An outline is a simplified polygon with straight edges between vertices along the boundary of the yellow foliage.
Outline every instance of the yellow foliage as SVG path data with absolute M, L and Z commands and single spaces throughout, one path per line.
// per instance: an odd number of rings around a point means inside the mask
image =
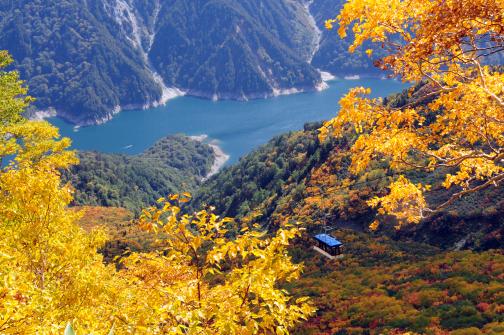
M 203 211 L 191 216 L 180 214 L 180 208 L 163 199 L 159 201 L 160 209 L 154 207 L 144 211 L 140 223 L 142 227 L 160 232 L 160 251 L 142 254 L 134 253 L 124 260 L 123 269 L 118 273 L 113 266 L 106 266 L 97 251 L 105 241 L 105 236 L 99 229 L 87 233 L 75 223 L 81 214 L 66 207 L 72 199 L 71 187 L 61 184 L 59 170 L 76 162 L 74 155 L 65 150 L 68 140 L 57 141 L 57 129 L 44 122 L 25 121 L 12 127 L 8 141 L 14 136 L 23 141 L 12 141 L 9 153 L 16 156 L 0 173 L 0 265 L 0 334 L 60 334 L 68 321 L 74 321 L 74 327 L 80 332 L 106 333 L 114 323 L 117 333 L 153 334 L 157 333 L 190 334 L 254 334 L 268 332 L 287 334 L 296 323 L 310 315 L 314 309 L 305 299 L 294 299 L 279 285 L 298 278 L 303 267 L 292 263 L 287 251 L 288 242 L 299 234 L 296 228 L 281 230 L 274 237 L 267 237 L 265 233 L 243 230 L 241 235 L 231 239 L 225 227 L 232 221 Z M 189 193 L 169 197 L 180 204 L 189 200 Z
M 297 279 L 302 267 L 292 263 L 286 249 L 288 242 L 299 234 L 296 228 L 280 229 L 274 237 L 267 237 L 265 233 L 244 229 L 234 239 L 229 239 L 226 227 L 233 221 L 205 211 L 198 212 L 192 216 L 180 214 L 180 208 L 169 202 L 161 202 L 162 208 L 151 208 L 143 213 L 139 223 L 144 228 L 161 233 L 167 238 L 162 241 L 163 247 L 160 251 L 146 254 L 136 254 L 123 261 L 127 269 L 119 274 L 128 282 L 134 283 L 131 305 L 138 307 L 133 314 L 124 316 L 128 321 L 147 333 L 200 334 L 246 334 L 271 333 L 286 334 L 300 319 L 304 319 L 314 311 L 305 298 L 293 299 L 279 284 Z
M 67 206 L 72 199 L 70 186 L 61 185 L 59 170 L 77 162 L 73 153 L 65 150 L 69 143 L 67 139 L 58 141 L 58 130 L 44 122 L 23 121 L 3 128 L 5 132 L 0 135 L 4 144 L 8 142 L 8 154 L 15 156 L 0 174 L 0 242 L 2 253 L 0 272 L 0 321 L 0 333 L 25 334 L 29 333 L 50 334 L 61 331 L 68 320 L 78 319 L 82 329 L 93 330 L 110 328 L 108 317 L 112 312 L 110 307 L 115 299 L 114 294 L 107 286 L 113 275 L 113 270 L 103 266 L 102 258 L 95 250 L 105 242 L 105 236 L 98 231 L 88 234 L 74 223 L 80 214 L 69 210 Z
M 349 131 L 357 132 L 358 138 L 352 148 L 351 172 L 358 173 L 366 169 L 373 160 L 388 160 L 392 169 L 399 171 L 418 169 L 432 171 L 441 168 L 448 168 L 456 172 L 447 174 L 443 187 L 460 187 L 448 201 L 430 208 L 423 198 L 423 193 L 428 187 L 416 187 L 403 176 L 390 187 L 391 195 L 369 202 L 374 206 L 381 205 L 382 213 L 394 214 L 403 222 L 417 222 L 426 214 L 443 209 L 462 196 L 488 187 L 499 186 L 504 179 L 504 74 L 493 68 L 482 64 L 492 54 L 504 51 L 504 2 L 500 0 L 451 1 L 437 0 L 406 1 L 398 0 L 349 0 L 337 18 L 327 21 L 327 29 L 338 21 L 340 37 L 344 38 L 350 28 L 356 36 L 349 50 L 354 50 L 366 41 L 379 42 L 389 52 L 379 63 L 382 68 L 390 70 L 404 81 L 418 82 L 424 80 L 429 83 L 410 97 L 411 103 L 395 108 L 383 105 L 382 100 L 368 98 L 370 91 L 362 87 L 352 89 L 340 102 L 341 110 L 338 116 L 324 124 L 320 131 L 321 142 L 329 135 L 340 136 Z
M 378 211 L 381 214 L 391 214 L 396 216 L 399 220 L 403 220 L 410 223 L 418 223 L 424 216 L 422 211 L 426 206 L 426 202 L 423 196 L 423 191 L 424 189 L 421 184 L 415 185 L 411 183 L 408 179 L 403 176 L 401 176 L 390 185 L 390 193 L 383 197 L 376 197 L 368 201 L 368 204 L 373 207 L 381 206 Z M 377 223 L 373 223 L 371 228 L 377 229 Z
M 106 334 L 113 327 L 116 334 L 248 334 L 269 333 L 286 334 L 298 322 L 312 313 L 314 309 L 304 298 L 294 299 L 280 285 L 298 278 L 302 267 L 292 263 L 286 249 L 289 242 L 299 234 L 295 228 L 278 231 L 277 235 L 268 238 L 264 233 L 243 230 L 241 235 L 232 238 L 225 228 L 231 221 L 203 211 L 191 216 L 180 214 L 180 208 L 161 198 L 158 206 L 145 210 L 141 220 L 142 227 L 159 232 L 161 250 L 143 254 L 134 253 L 125 260 L 119 273 L 113 265 L 105 265 L 97 249 L 103 246 L 106 240 L 105 234 L 98 229 L 87 232 L 77 224 L 81 213 L 68 207 L 72 200 L 72 188 L 61 183 L 60 171 L 78 162 L 73 151 L 68 150 L 71 140 L 59 136 L 58 129 L 45 122 L 28 121 L 20 115 L 30 100 L 16 73 L 1 72 L 10 61 L 6 53 L 0 52 L 0 251 L 0 334 L 62 334 L 69 321 L 80 334 Z M 190 200 L 190 193 L 169 196 L 170 200 L 180 204 Z

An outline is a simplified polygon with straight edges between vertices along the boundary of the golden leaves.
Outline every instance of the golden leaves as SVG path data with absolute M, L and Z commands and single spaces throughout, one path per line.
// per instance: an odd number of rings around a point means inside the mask
M 329 19 L 327 20 L 326 20 L 324 24 L 326 29 L 328 30 L 332 30 L 333 28 L 333 23 L 337 22 L 337 20 L 333 19 Z
M 0 324 L 0 333 L 53 333 L 61 331 L 68 320 L 78 318 L 80 329 L 96 330 L 110 328 L 109 319 L 103 319 L 102 315 L 109 315 L 107 300 L 113 300 L 114 292 L 109 286 L 114 270 L 103 265 L 102 257 L 95 251 L 105 243 L 105 236 L 99 229 L 88 234 L 74 223 L 81 214 L 66 208 L 73 198 L 70 186 L 61 184 L 59 169 L 66 168 L 77 161 L 73 152 L 67 151 L 70 142 L 65 139 L 59 140 L 58 130 L 47 123 L 22 120 L 4 125 L 0 130 L 2 147 L 9 149 L 1 152 L 0 156 L 7 154 L 14 155 L 0 173 L 0 243 L 2 250 L 10 256 L 2 265 L 0 272 L 0 289 L 6 292 L 6 300 L 0 302 L 0 315 L 5 316 Z
M 156 226 L 163 239 L 163 252 L 140 255 L 135 254 L 123 262 L 127 269 L 120 274 L 137 285 L 133 288 L 136 306 L 150 306 L 137 312 L 130 317 L 144 320 L 147 331 L 170 331 L 175 333 L 196 332 L 207 334 L 218 334 L 224 332 L 233 334 L 281 331 L 285 334 L 299 320 L 306 317 L 313 312 L 313 307 L 307 302 L 307 298 L 294 300 L 283 290 L 277 287 L 280 281 L 290 281 L 298 278 L 302 267 L 292 263 L 286 253 L 286 248 L 291 240 L 299 234 L 298 229 L 279 230 L 275 236 L 269 237 L 259 230 L 242 229 L 236 237 L 230 236 L 228 229 L 233 225 L 233 219 L 221 218 L 212 213 L 201 211 L 190 216 L 182 214 L 179 208 L 169 201 L 165 204 L 161 201 L 162 209 L 152 208 L 145 211 L 140 220 L 144 226 Z M 170 196 L 171 201 L 178 201 L 180 196 Z
M 396 107 L 384 106 L 380 100 L 367 98 L 369 91 L 361 87 L 353 89 L 340 101 L 341 110 L 337 117 L 325 123 L 320 130 L 319 138 L 322 142 L 330 135 L 339 137 L 351 131 L 359 135 L 351 148 L 352 160 L 350 171 L 356 174 L 362 172 L 374 161 L 389 161 L 390 168 L 399 172 L 416 169 L 431 171 L 441 168 L 451 168 L 457 171 L 447 175 L 443 184 L 446 188 L 456 185 L 461 187 L 463 192 L 454 193 L 452 199 L 429 210 L 422 195 L 426 188 L 409 182 L 403 177 L 391 185 L 390 195 L 370 202 L 373 206 L 381 205 L 381 213 L 392 214 L 408 222 L 418 222 L 424 214 L 443 208 L 463 195 L 493 185 L 498 186 L 504 179 L 503 163 L 504 125 L 504 75 L 497 69 L 482 65 L 483 59 L 504 49 L 504 9 L 502 1 L 425 0 L 413 2 L 394 0 L 349 0 L 336 20 L 330 20 L 331 25 L 337 21 L 340 26 L 340 36 L 344 37 L 350 28 L 355 36 L 350 52 L 367 41 L 380 42 L 389 53 L 380 62 L 382 68 L 389 69 L 404 80 L 430 82 L 417 91 L 412 91 L 407 102 Z
M 376 231 L 379 227 L 380 224 L 378 220 L 375 220 L 370 224 L 369 229 L 372 231 Z
M 356 133 L 362 133 L 363 128 L 369 124 L 373 116 L 372 109 L 376 101 L 364 99 L 364 96 L 370 94 L 372 90 L 362 87 L 357 87 L 350 90 L 339 102 L 341 107 L 338 117 L 328 121 L 319 129 L 319 139 L 322 143 L 330 133 L 334 136 L 341 136 L 351 125 Z
M 404 176 L 399 176 L 399 178 L 390 185 L 390 192 L 388 195 L 381 197 L 375 197 L 367 202 L 372 207 L 380 207 L 378 211 L 381 215 L 386 214 L 395 215 L 399 221 L 398 229 L 403 222 L 412 223 L 417 223 L 424 217 L 423 212 L 427 206 L 426 202 L 423 196 L 423 192 L 427 188 L 419 184 L 416 185 L 412 183 Z M 377 227 L 377 224 L 373 224 L 372 227 Z

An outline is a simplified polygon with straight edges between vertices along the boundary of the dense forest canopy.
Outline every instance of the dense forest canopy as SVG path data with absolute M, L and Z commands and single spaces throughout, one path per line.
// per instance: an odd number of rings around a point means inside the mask
M 63 180 L 70 182 L 75 189 L 73 204 L 77 205 L 117 207 L 123 207 L 133 211 L 138 214 L 142 208 L 147 207 L 161 197 L 170 194 L 184 192 L 193 192 L 210 172 L 211 167 L 215 159 L 213 149 L 208 145 L 181 135 L 173 135 L 161 139 L 143 153 L 133 156 L 117 154 L 109 154 L 97 152 L 78 152 L 80 163 L 63 173 Z

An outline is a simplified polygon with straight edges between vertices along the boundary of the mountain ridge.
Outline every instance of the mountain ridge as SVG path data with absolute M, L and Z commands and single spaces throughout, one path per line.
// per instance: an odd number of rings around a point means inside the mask
M 36 101 L 35 106 L 28 114 L 32 117 L 58 116 L 73 124 L 82 125 L 100 124 L 109 120 L 121 110 L 141 109 L 163 105 L 170 99 L 184 94 L 214 100 L 224 99 L 245 100 L 324 89 L 326 85 L 320 71 L 335 73 L 335 68 L 323 65 L 326 58 L 319 56 L 325 41 L 337 38 L 322 28 L 324 18 L 332 16 L 342 1 L 284 0 L 268 2 L 225 0 L 168 0 L 87 0 L 83 2 L 69 0 L 47 3 L 41 0 L 0 1 L 0 46 L 9 50 L 17 61 L 15 67 L 26 81 Z
M 171 135 L 158 140 L 154 145 L 137 155 L 111 154 L 96 152 L 79 152 L 80 163 L 69 170 L 63 172 L 63 180 L 74 185 L 74 205 L 121 207 L 126 208 L 137 213 L 143 208 L 155 203 L 159 198 L 171 193 L 191 192 L 206 178 L 214 173 L 218 157 L 215 148 L 201 140 L 181 135 Z

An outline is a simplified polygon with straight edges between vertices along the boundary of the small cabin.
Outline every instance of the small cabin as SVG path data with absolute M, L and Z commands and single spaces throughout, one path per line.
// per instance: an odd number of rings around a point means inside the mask
M 331 236 L 327 234 L 319 234 L 314 236 L 315 240 L 318 244 L 313 248 L 320 252 L 320 251 L 329 254 L 325 256 L 332 256 L 328 258 L 332 258 L 341 255 L 342 251 L 342 243 L 338 240 Z

